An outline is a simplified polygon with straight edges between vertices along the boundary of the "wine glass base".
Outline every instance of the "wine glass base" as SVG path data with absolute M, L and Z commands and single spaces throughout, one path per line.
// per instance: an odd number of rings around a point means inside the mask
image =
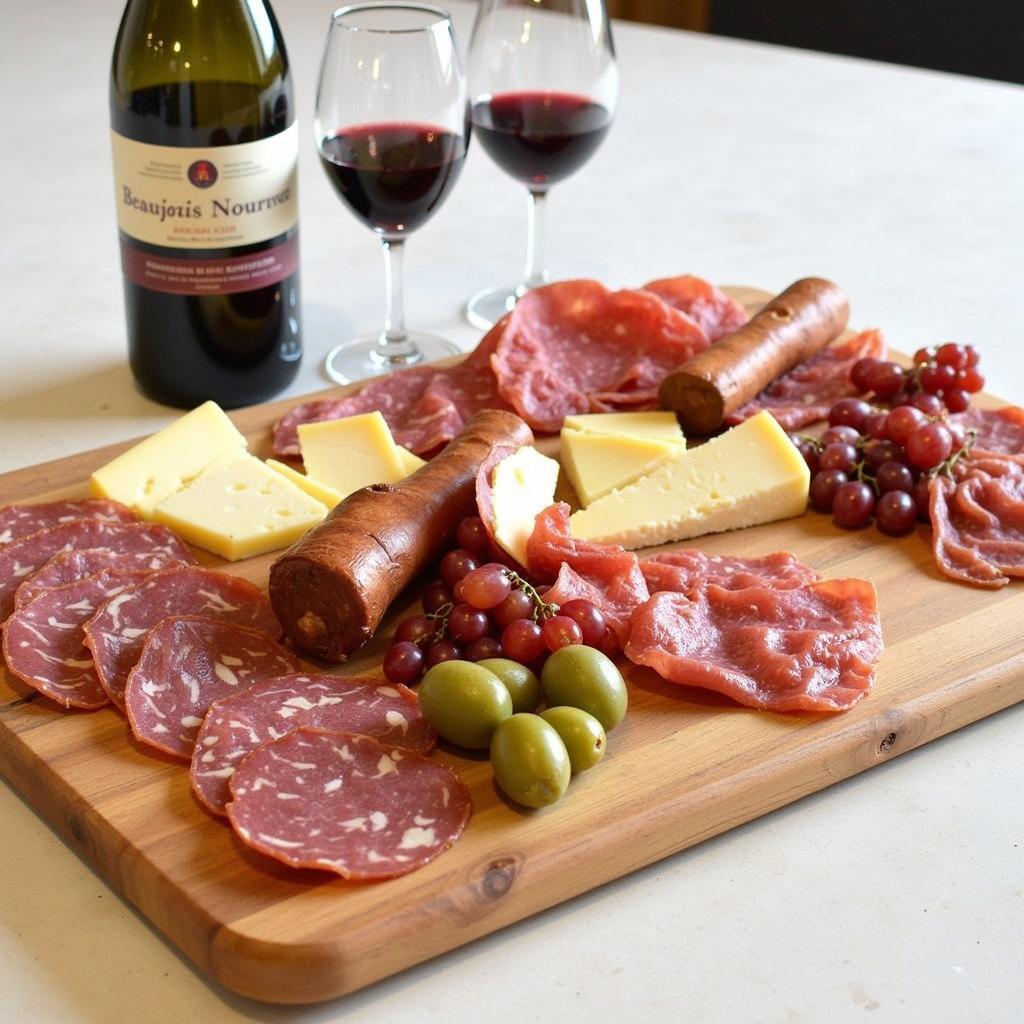
M 464 316 L 473 326 L 487 330 L 514 308 L 519 296 L 520 285 L 511 287 L 496 287 L 483 290 L 473 295 L 468 301 L 464 309 Z
M 333 348 L 325 358 L 324 371 L 331 380 L 341 384 L 346 384 L 389 373 L 394 370 L 425 363 L 460 354 L 461 350 L 450 341 L 433 335 L 409 331 L 407 339 L 416 348 L 411 356 L 385 358 L 379 352 L 380 334 L 357 336 Z

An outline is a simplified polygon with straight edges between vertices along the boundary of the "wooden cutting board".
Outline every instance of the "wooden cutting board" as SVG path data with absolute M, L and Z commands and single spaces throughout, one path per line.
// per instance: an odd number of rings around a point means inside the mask
M 0 770 L 67 842 L 203 970 L 242 995 L 280 1003 L 311 1002 L 345 994 L 686 848 L 1024 699 L 1024 582 L 991 592 L 942 579 L 932 561 L 926 527 L 902 539 L 885 538 L 874 529 L 842 533 L 824 516 L 811 513 L 801 518 L 697 541 L 707 551 L 755 556 L 786 548 L 828 577 L 864 576 L 877 586 L 886 648 L 874 692 L 853 710 L 837 716 L 765 714 L 745 709 L 711 693 L 664 683 L 650 670 L 625 665 L 630 692 L 630 714 L 610 736 L 608 754 L 599 767 L 575 779 L 562 802 L 539 812 L 506 803 L 494 787 L 488 760 L 442 750 L 435 756 L 455 769 L 470 787 L 475 811 L 462 839 L 438 860 L 404 879 L 358 885 L 316 872 L 295 872 L 244 847 L 225 823 L 206 814 L 192 797 L 183 765 L 135 743 L 124 720 L 111 710 L 66 714 L 6 673 L 0 681 Z M 84 496 L 89 473 L 128 446 L 127 442 L 0 476 L 3 503 Z M 269 455 L 270 426 L 297 398 L 246 409 L 233 417 L 259 455 Z M 377 673 L 386 641 L 382 634 L 342 670 L 346 674 Z M 224 567 L 264 586 L 271 555 Z M 390 626 L 416 602 L 411 594 L 387 621 Z M 743 292 L 754 302 L 764 293 Z

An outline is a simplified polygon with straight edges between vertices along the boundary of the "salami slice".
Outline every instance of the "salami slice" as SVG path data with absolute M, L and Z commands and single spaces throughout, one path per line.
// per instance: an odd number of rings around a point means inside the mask
M 414 753 L 381 745 L 377 740 L 365 736 L 301 729 L 262 747 L 245 759 L 232 779 L 228 815 L 237 834 L 249 846 L 292 867 L 329 870 L 351 880 L 378 880 L 404 875 L 429 863 L 459 838 L 473 809 L 467 788 L 449 768 Z
M 1016 406 L 1007 406 L 996 409 L 969 408 L 966 412 L 954 415 L 950 418 L 975 433 L 972 450 L 977 455 L 985 454 L 1024 455 L 1024 408 Z
M 106 705 L 109 699 L 98 681 L 91 652 L 85 647 L 83 625 L 103 603 L 140 579 L 143 574 L 133 576 L 115 572 L 103 572 L 58 588 L 49 589 L 11 615 L 3 627 L 3 655 L 10 671 L 29 685 L 65 708 L 93 709 Z
M 34 504 L 17 504 L 0 507 L 0 545 L 7 544 L 39 531 L 81 519 L 88 519 L 111 523 L 130 523 L 138 521 L 138 517 L 127 507 L 117 502 L 103 499 L 86 499 L 82 500 L 66 500 Z
M 178 564 L 191 564 L 196 560 L 192 557 L 180 558 L 150 552 L 122 553 L 112 552 L 102 547 L 76 551 L 66 551 L 56 555 L 30 576 L 17 588 L 14 600 L 16 609 L 25 605 L 45 590 L 65 585 L 104 570 L 132 573 L 154 572 Z
M 656 280 L 644 285 L 642 290 L 657 295 L 663 302 L 685 313 L 698 324 L 712 343 L 746 323 L 750 317 L 744 306 L 711 283 L 693 275 L 683 275 L 675 277 Z
M 85 625 L 86 644 L 93 654 L 99 679 L 111 700 L 119 708 L 124 709 L 124 690 L 129 673 L 138 660 L 148 631 L 164 619 L 172 616 L 193 615 L 219 619 L 255 629 L 277 640 L 282 631 L 266 595 L 252 584 L 238 577 L 193 566 L 186 566 L 162 571 L 123 591 L 100 607 L 97 612 Z
M 0 548 L 0 619 L 6 618 L 13 609 L 15 591 L 30 575 L 56 555 L 64 551 L 101 548 L 112 553 L 144 553 L 188 562 L 194 559 L 189 550 L 166 526 L 144 523 L 112 523 L 99 520 L 79 519 L 35 532 Z
M 125 708 L 136 739 L 174 756 L 189 760 L 204 716 L 214 702 L 239 693 L 259 683 L 300 670 L 299 660 L 264 633 L 223 620 L 191 616 L 164 619 L 148 632 L 139 660 L 129 674 L 125 688 Z
M 437 735 L 421 714 L 416 694 L 402 685 L 385 684 L 375 679 L 346 678 L 327 674 L 297 675 L 264 681 L 239 694 L 212 704 L 195 743 L 190 774 L 193 789 L 200 801 L 213 813 L 223 815 L 230 796 L 229 781 L 239 763 L 255 749 L 298 728 L 315 728 L 373 736 L 385 744 L 426 754 L 433 748 Z
M 634 663 L 651 667 L 667 681 L 715 690 L 750 708 L 782 712 L 799 711 L 837 712 L 850 708 L 869 692 L 883 649 L 875 591 L 867 580 L 850 579 L 820 581 L 789 589 L 749 587 L 733 592 L 712 584 L 689 594 L 657 593 L 635 613 L 625 654 Z
M 500 393 L 530 426 L 541 432 L 557 432 L 566 414 L 632 408 L 657 407 L 657 387 L 665 375 L 708 346 L 707 336 L 694 320 L 647 291 L 609 291 L 596 281 L 580 280 L 556 283 L 526 293 L 508 318 L 491 360 Z
M 819 578 L 817 573 L 788 552 L 777 552 L 761 557 L 745 557 L 709 554 L 694 548 L 683 548 L 655 554 L 640 561 L 640 567 L 651 593 L 664 592 L 686 593 L 712 583 L 728 590 L 737 590 L 752 586 L 770 587 L 786 589 L 812 582 Z
M 753 400 L 731 414 L 725 421 L 727 425 L 735 425 L 767 408 L 786 430 L 795 430 L 827 417 L 830 409 L 839 399 L 858 394 L 849 377 L 853 364 L 862 357 L 885 358 L 887 346 L 880 330 L 870 329 L 845 340 L 833 343 L 776 380 Z

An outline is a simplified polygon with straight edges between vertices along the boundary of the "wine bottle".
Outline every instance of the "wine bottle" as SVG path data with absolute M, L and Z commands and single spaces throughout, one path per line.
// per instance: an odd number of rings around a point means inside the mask
M 297 189 L 298 136 L 288 59 L 277 22 L 267 0 L 128 0 L 113 51 L 110 96 L 116 203 L 124 287 L 130 366 L 141 391 L 159 401 L 185 408 L 211 398 L 228 407 L 260 401 L 283 389 L 296 375 L 301 355 Z

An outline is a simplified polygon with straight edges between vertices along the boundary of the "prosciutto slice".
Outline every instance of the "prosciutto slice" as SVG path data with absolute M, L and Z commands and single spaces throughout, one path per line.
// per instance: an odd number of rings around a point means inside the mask
M 764 586 L 785 589 L 798 587 L 819 579 L 817 572 L 799 561 L 795 556 L 787 552 L 777 552 L 761 557 L 752 558 L 709 554 L 695 548 L 682 548 L 655 554 L 640 561 L 640 567 L 651 594 L 662 591 L 686 593 L 711 583 L 728 590 L 737 590 L 753 586 Z
M 778 712 L 807 711 L 836 712 L 846 710 L 862 699 L 870 689 L 883 648 L 874 587 L 865 580 L 849 579 L 820 581 L 788 589 L 755 586 L 731 591 L 713 584 L 686 594 L 657 593 L 634 614 L 624 654 L 635 664 L 651 667 L 667 681 L 709 689 L 726 695 L 747 707 Z
M 795 430 L 827 417 L 830 409 L 839 399 L 858 394 L 849 377 L 853 364 L 864 357 L 883 358 L 887 351 L 887 345 L 879 329 L 869 329 L 843 341 L 833 343 L 773 382 L 753 400 L 731 414 L 725 421 L 729 426 L 742 422 L 763 409 L 768 409 L 786 430 Z
M 975 433 L 972 449 L 974 456 L 989 455 L 1001 455 L 1024 456 L 1024 408 L 1016 406 L 1007 406 L 996 409 L 971 408 L 963 413 L 953 415 L 951 419 Z

